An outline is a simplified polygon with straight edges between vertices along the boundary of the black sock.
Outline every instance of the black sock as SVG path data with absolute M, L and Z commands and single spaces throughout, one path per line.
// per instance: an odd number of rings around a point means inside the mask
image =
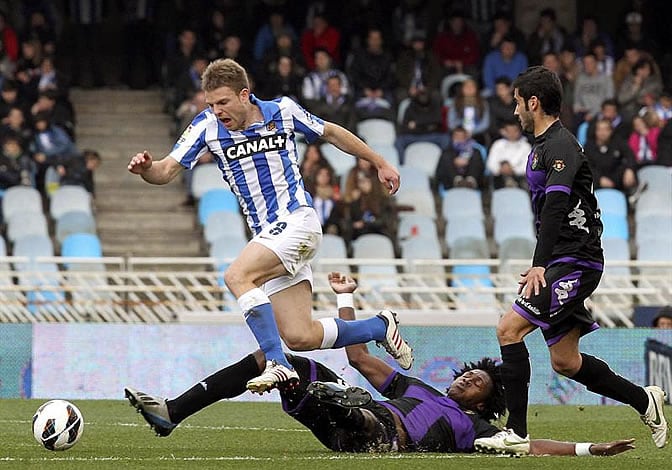
M 176 424 L 204 408 L 222 399 L 237 397 L 246 391 L 246 385 L 247 381 L 257 376 L 260 371 L 256 359 L 250 354 L 237 363 L 222 369 L 201 381 L 175 399 L 167 401 L 168 410 L 172 422 Z
M 502 360 L 501 369 L 501 375 L 504 388 L 506 402 L 509 413 L 506 427 L 513 430 L 519 437 L 524 437 L 528 436 L 527 425 L 528 395 L 531 372 L 528 351 L 524 342 L 500 346 Z
M 586 386 L 588 390 L 601 395 L 631 406 L 641 415 L 645 414 L 649 401 L 649 397 L 643 388 L 633 383 L 612 371 L 607 363 L 598 358 L 587 354 L 581 353 L 582 359 L 582 365 L 580 369 L 571 379 L 572 379 Z

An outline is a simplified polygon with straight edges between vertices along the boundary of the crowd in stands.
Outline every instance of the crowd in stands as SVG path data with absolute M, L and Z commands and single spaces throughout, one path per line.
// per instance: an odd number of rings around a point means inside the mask
M 75 113 L 69 98 L 70 77 L 57 69 L 58 41 L 52 10 L 48 2 L 30 2 L 10 17 L 8 10 L 0 12 L 0 194 L 14 186 L 25 186 L 38 189 L 45 198 L 62 184 L 84 186 L 91 194 L 94 190 L 93 173 L 100 162 L 100 155 L 94 150 L 80 150 L 76 144 Z M 16 20 L 21 27 L 15 27 L 12 20 Z
M 562 123 L 577 134 L 595 174 L 596 188 L 615 188 L 633 196 L 638 190 L 637 170 L 651 164 L 672 166 L 672 102 L 670 77 L 663 77 L 655 58 L 662 54 L 642 26 L 642 12 L 634 10 L 623 16 L 624 33 L 614 37 L 601 29 L 598 17 L 587 15 L 578 21 L 577 32 L 569 33 L 558 23 L 554 9 L 541 10 L 536 28 L 527 36 L 516 27 L 508 1 L 485 22 L 452 1 L 433 29 L 427 17 L 427 1 L 403 1 L 395 3 L 390 25 L 375 21 L 376 7 L 360 16 L 356 25 L 338 21 L 326 2 L 311 2 L 304 18 L 278 8 L 264 11 L 266 21 L 252 34 L 242 34 L 231 19 L 232 9 L 213 9 L 210 24 L 200 29 L 187 25 L 177 36 L 176 53 L 168 54 L 163 84 L 166 91 L 166 108 L 176 112 L 176 133 L 185 127 L 190 117 L 205 107 L 200 89 L 200 74 L 208 60 L 218 57 L 233 57 L 250 70 L 254 93 L 265 100 L 289 95 L 315 114 L 357 132 L 359 122 L 379 118 L 395 123 L 397 161 L 403 166 L 407 147 L 418 142 L 432 142 L 442 150 L 431 179 L 437 198 L 449 188 L 466 187 L 484 191 L 508 187 L 525 187 L 525 167 L 532 140 L 523 134 L 513 115 L 512 80 L 530 65 L 542 64 L 557 72 L 563 84 L 565 99 L 561 115 Z M 360 165 L 340 176 L 322 154 L 319 145 L 307 145 L 301 170 L 327 232 L 341 234 L 348 242 L 365 233 L 383 233 L 395 238 L 396 212 L 406 210 L 385 194 L 373 171 Z

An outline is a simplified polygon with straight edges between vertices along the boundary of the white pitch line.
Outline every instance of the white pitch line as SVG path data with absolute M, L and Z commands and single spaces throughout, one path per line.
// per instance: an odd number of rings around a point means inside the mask
M 58 457 L 24 458 L 0 457 L 0 462 L 46 462 L 51 461 L 80 462 L 107 461 L 142 462 L 177 461 L 249 461 L 323 461 L 346 460 L 366 461 L 375 460 L 414 460 L 418 459 L 431 460 L 440 460 L 460 458 L 501 457 L 507 457 L 477 454 L 434 454 L 430 455 L 419 453 L 411 453 L 401 454 L 391 453 L 374 455 L 368 454 L 355 455 L 347 454 L 333 454 L 335 455 L 293 457 L 289 456 L 267 457 L 243 456 L 228 456 L 206 457 L 195 456 L 181 457 L 164 457 L 140 458 L 111 456 L 107 457 Z

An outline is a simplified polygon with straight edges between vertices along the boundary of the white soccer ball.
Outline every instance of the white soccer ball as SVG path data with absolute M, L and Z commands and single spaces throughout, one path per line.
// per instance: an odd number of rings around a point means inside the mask
M 33 434 L 38 443 L 48 450 L 56 451 L 60 451 L 68 449 L 77 443 L 82 434 L 84 426 L 84 420 L 82 415 L 78 408 L 73 404 L 64 400 L 51 400 L 41 405 L 33 416 L 32 424 Z

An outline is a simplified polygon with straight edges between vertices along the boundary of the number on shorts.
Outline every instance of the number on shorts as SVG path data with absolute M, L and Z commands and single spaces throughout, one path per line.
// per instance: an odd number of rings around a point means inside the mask
M 274 227 L 268 231 L 272 235 L 278 235 L 287 227 L 287 223 L 281 221 L 276 223 L 275 227 Z

